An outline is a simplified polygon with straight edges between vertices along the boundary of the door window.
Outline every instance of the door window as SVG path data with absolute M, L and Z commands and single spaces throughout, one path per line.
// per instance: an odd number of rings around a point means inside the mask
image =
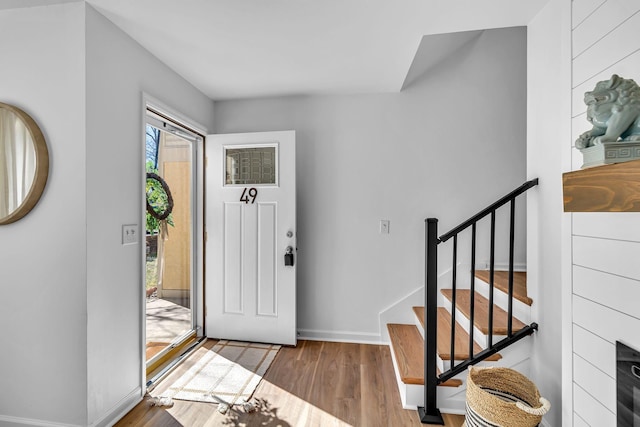
M 231 148 L 225 147 L 225 185 L 277 185 L 277 145 L 264 146 L 240 148 L 235 147 Z

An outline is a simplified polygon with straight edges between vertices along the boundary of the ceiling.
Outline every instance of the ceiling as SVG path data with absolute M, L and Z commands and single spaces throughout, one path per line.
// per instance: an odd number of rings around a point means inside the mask
M 421 42 L 422 63 L 444 57 L 450 46 L 459 43 L 460 36 L 449 41 L 444 34 L 486 29 L 526 25 L 549 0 L 201 0 L 85 0 L 162 61 L 214 100 L 290 95 L 397 92 L 403 87 Z M 0 8 L 21 7 L 66 2 L 75 0 L 0 0 Z

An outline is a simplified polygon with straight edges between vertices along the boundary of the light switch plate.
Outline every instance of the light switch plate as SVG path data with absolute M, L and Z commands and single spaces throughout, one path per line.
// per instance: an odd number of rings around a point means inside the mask
M 138 233 L 138 224 L 130 224 L 128 225 L 122 225 L 122 244 L 125 245 L 135 244 L 139 242 Z
M 389 234 L 390 230 L 390 220 L 380 220 L 380 234 Z

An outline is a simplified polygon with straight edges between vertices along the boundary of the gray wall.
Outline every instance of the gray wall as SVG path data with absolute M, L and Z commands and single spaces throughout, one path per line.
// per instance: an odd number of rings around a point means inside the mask
M 143 154 L 143 92 L 152 96 L 183 115 L 209 128 L 213 120 L 213 102 L 143 48 L 91 7 L 86 6 L 86 18 L 87 174 L 87 233 L 88 397 L 89 421 L 94 422 L 116 410 L 125 396 L 135 396 L 136 386 L 140 385 L 141 336 L 139 327 L 143 303 L 141 299 L 142 255 L 140 245 L 126 246 L 121 245 L 121 228 L 123 224 L 138 224 L 140 231 L 144 231 Z
M 142 246 L 121 246 L 121 224 L 143 224 L 143 91 L 206 127 L 212 127 L 214 103 L 83 2 L 0 11 L 0 87 L 1 101 L 15 104 L 31 114 L 43 130 L 49 148 L 51 167 L 45 194 L 33 211 L 20 221 L 0 227 L 0 290 L 3 304 L 0 314 L 4 342 L 0 356 L 0 426 L 43 425 L 108 425 L 121 411 L 141 399 L 143 382 L 142 365 Z
M 86 359 L 87 329 L 85 170 L 84 8 L 81 4 L 69 4 L 53 7 L 42 7 L 0 11 L 0 101 L 18 106 L 32 116 L 42 130 L 48 145 L 50 160 L 49 178 L 41 200 L 29 214 L 18 222 L 0 226 L 0 280 L 2 340 L 0 355 L 0 425 L 12 425 L 13 419 L 28 424 L 46 421 L 80 425 L 86 421 L 87 363 Z
M 216 102 L 215 132 L 222 133 L 295 129 L 297 133 L 298 231 L 299 260 L 298 281 L 298 325 L 302 336 L 347 340 L 376 341 L 380 339 L 378 313 L 423 284 L 424 270 L 424 218 L 438 216 L 442 233 L 525 181 L 526 93 L 526 31 L 523 27 L 486 31 L 424 74 L 402 92 L 397 94 L 291 97 Z M 389 219 L 391 234 L 382 235 L 378 232 L 380 219 Z M 523 249 L 517 255 L 517 261 L 524 264 L 525 254 Z M 519 242 L 524 243 L 524 225 L 518 231 Z M 502 254 L 499 261 L 507 261 Z

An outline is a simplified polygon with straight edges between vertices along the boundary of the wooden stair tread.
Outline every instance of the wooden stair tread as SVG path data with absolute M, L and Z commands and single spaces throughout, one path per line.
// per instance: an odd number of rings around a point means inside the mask
M 530 306 L 532 305 L 533 301 L 529 296 L 528 298 L 526 280 L 526 272 L 514 272 L 513 285 L 513 294 L 514 298 Z M 508 295 L 509 274 L 508 271 L 494 271 L 494 286 Z M 490 284 L 490 272 L 487 270 L 475 270 L 475 276 L 485 282 Z
M 415 325 L 397 324 L 387 324 L 393 351 L 397 362 L 400 376 L 404 384 L 424 385 L 424 341 L 420 333 Z M 462 380 L 451 379 L 439 385 L 444 386 L 457 387 L 462 385 Z
M 474 304 L 475 308 L 474 325 L 486 336 L 489 332 L 488 324 L 489 310 L 489 303 L 488 299 L 484 297 L 477 292 L 475 292 Z M 494 304 L 493 335 L 507 335 L 507 312 Z M 460 289 L 456 293 L 456 307 L 468 318 L 470 318 L 470 308 L 471 294 L 470 290 Z M 516 332 L 524 328 L 526 325 L 514 317 L 512 324 L 512 332 Z M 452 299 L 452 289 L 444 289 L 440 291 L 450 302 Z
M 451 314 L 443 307 L 438 307 L 437 330 L 437 353 L 442 360 L 451 360 L 451 350 L 450 346 L 451 340 Z M 465 360 L 469 358 L 469 335 L 460 324 L 456 321 L 455 336 L 455 360 Z M 424 314 L 424 307 L 413 307 L 414 312 L 418 318 L 423 328 L 425 327 Z M 484 360 L 491 361 L 498 361 L 503 357 L 497 353 Z M 474 355 L 483 350 L 478 344 L 474 342 Z

